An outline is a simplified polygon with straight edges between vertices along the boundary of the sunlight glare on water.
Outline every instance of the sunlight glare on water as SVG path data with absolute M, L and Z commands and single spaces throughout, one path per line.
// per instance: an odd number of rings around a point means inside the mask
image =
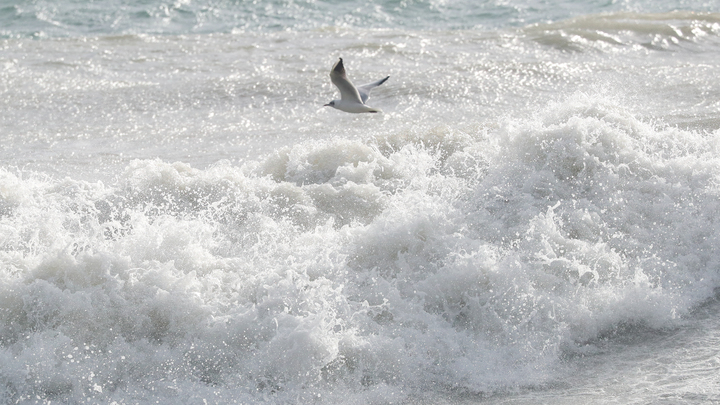
M 717 60 L 720 19 L 709 4 L 670 2 L 593 2 L 583 10 L 570 3 L 483 2 L 478 8 L 462 2 L 373 2 L 358 6 L 329 2 L 184 2 L 99 2 L 86 4 L 34 2 L 0 7 L 0 160 L 0 402 L 215 403 L 577 403 L 680 401 L 697 404 L 718 401 L 715 354 L 717 332 L 719 157 Z M 356 85 L 391 76 L 369 99 L 384 114 L 348 114 L 322 106 L 339 95 L 327 73 L 340 56 Z

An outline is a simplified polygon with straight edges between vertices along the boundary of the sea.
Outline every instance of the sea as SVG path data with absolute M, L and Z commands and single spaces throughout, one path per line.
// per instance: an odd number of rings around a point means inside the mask
M 58 0 L 0 0 L 0 404 L 259 404 L 376 405 L 585 404 L 720 404 L 720 2 L 716 0 Z M 323 105 L 340 96 L 328 73 L 340 57 L 355 85 L 390 77 L 366 102 L 383 113 L 349 114 Z

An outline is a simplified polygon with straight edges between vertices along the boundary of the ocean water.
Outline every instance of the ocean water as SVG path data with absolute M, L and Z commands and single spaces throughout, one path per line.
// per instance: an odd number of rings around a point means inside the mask
M 0 1 L 0 403 L 213 404 L 697 404 L 720 403 L 720 12 L 718 1 L 366 1 L 58 1 Z M 327 74 L 340 56 L 355 84 L 391 76 L 367 101 L 383 114 L 348 114 L 322 106 L 338 95 Z

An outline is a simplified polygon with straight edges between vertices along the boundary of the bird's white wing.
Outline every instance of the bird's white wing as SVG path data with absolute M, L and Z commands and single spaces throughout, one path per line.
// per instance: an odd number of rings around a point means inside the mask
M 360 95 L 362 102 L 365 103 L 369 96 L 370 91 L 374 88 L 382 84 L 389 79 L 390 75 L 386 77 L 377 81 L 359 86 L 357 89 Z
M 357 88 L 353 85 L 347 77 L 343 64 L 342 58 L 337 62 L 333 67 L 330 73 L 330 77 L 332 82 L 339 90 L 341 94 L 341 99 L 345 101 L 357 102 L 358 103 L 363 104 L 363 102 Z

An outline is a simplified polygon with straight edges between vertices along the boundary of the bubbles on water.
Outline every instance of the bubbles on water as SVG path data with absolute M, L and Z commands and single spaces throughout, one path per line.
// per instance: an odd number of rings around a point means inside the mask
M 717 287 L 716 267 L 717 160 L 715 135 L 645 124 L 611 98 L 580 93 L 525 120 L 508 118 L 494 126 L 433 127 L 353 140 L 341 138 L 295 144 L 241 168 L 224 161 L 204 170 L 159 160 L 134 160 L 113 185 L 69 179 L 59 181 L 2 169 L 0 195 L 3 262 L 0 335 L 4 370 L 25 370 L 3 378 L 3 398 L 117 398 L 132 395 L 143 401 L 214 393 L 220 397 L 274 398 L 282 402 L 298 396 L 324 402 L 343 397 L 353 402 L 390 392 L 401 399 L 422 388 L 480 393 L 549 382 L 547 371 L 559 366 L 559 359 L 625 323 L 669 328 Z

